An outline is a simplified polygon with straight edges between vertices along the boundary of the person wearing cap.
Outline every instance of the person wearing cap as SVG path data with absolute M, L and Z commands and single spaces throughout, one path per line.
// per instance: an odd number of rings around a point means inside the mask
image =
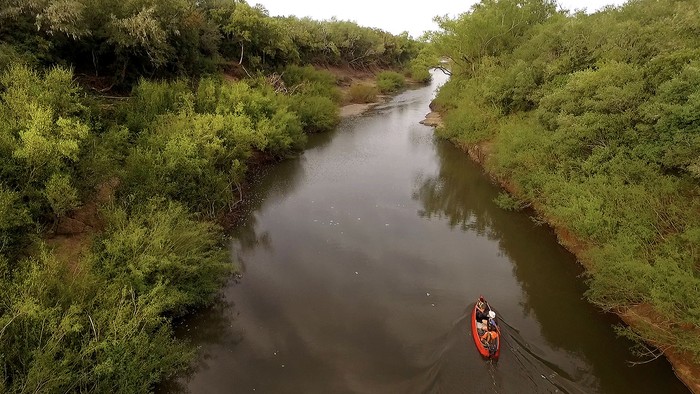
M 476 320 L 480 322 L 487 319 L 488 304 L 486 302 L 483 296 L 480 296 L 479 299 L 476 304 Z
M 491 330 L 496 330 L 497 323 L 496 320 L 496 313 L 492 310 L 491 309 L 488 313 L 488 320 L 487 327 Z

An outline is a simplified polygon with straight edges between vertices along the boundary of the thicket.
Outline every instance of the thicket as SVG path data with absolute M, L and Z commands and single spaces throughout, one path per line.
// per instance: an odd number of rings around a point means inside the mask
M 244 1 L 228 0 L 197 1 L 193 0 L 140 0 L 132 1 L 110 0 L 74 0 L 70 1 L 48 0 L 3 0 L 0 5 L 0 66 L 19 59 L 34 65 L 60 65 L 74 67 L 78 75 L 102 89 L 112 86 L 132 86 L 140 77 L 167 76 L 199 76 L 234 67 L 237 63 L 251 69 L 272 70 L 292 64 L 332 65 L 366 69 L 405 67 L 414 59 L 424 45 L 406 34 L 394 35 L 379 29 L 362 27 L 353 22 L 336 20 L 317 21 L 306 18 L 286 17 L 271 17 L 266 9 L 259 5 L 251 6 Z
M 377 87 L 381 93 L 391 93 L 395 92 L 404 87 L 405 83 L 405 79 L 403 75 L 397 72 L 393 71 L 382 71 L 376 76 L 377 82 Z
M 171 320 L 211 302 L 235 266 L 228 258 L 221 228 L 214 222 L 230 211 L 243 199 L 241 186 L 253 155 L 280 159 L 296 154 L 304 147 L 307 133 L 326 131 L 337 125 L 340 96 L 334 76 L 308 66 L 309 61 L 362 68 L 403 67 L 419 52 L 421 45 L 405 35 L 397 36 L 345 22 L 270 17 L 264 9 L 236 1 L 0 0 L 0 295 L 0 392 L 148 392 L 161 380 L 187 367 L 195 351 L 172 336 Z
M 379 92 L 377 88 L 369 84 L 363 83 L 356 83 L 351 85 L 349 90 L 348 95 L 350 102 L 363 104 L 364 103 L 371 103 L 376 101 Z
M 700 253 L 700 42 L 697 38 L 700 21 L 700 2 L 679 0 L 639 0 L 588 15 L 557 10 L 555 2 L 547 0 L 484 0 L 456 19 L 438 18 L 442 30 L 432 37 L 437 49 L 450 59 L 451 80 L 441 89 L 435 103 L 446 112 L 444 127 L 437 133 L 463 145 L 489 142 L 492 153 L 486 164 L 494 173 L 514 184 L 519 193 L 518 198 L 533 202 L 550 223 L 567 229 L 586 246 L 581 258 L 589 263 L 588 298 L 604 308 L 620 311 L 639 305 L 654 309 L 648 324 L 637 324 L 627 335 L 651 341 L 662 349 L 673 348 L 700 357 Z
M 204 77 L 194 87 L 184 81 L 160 82 L 142 80 L 136 85 L 131 98 L 104 113 L 85 96 L 69 71 L 58 67 L 40 73 L 22 65 L 13 65 L 2 75 L 0 93 L 0 175 L 0 287 L 4 292 L 0 308 L 0 352 L 0 381 L 7 392 L 37 391 L 147 391 L 155 381 L 184 367 L 192 353 L 171 338 L 170 320 L 195 307 L 207 304 L 233 268 L 221 246 L 220 229 L 209 222 L 239 203 L 248 160 L 255 152 L 281 158 L 303 149 L 307 131 L 324 131 L 336 125 L 338 109 L 333 98 L 317 94 L 333 87 L 322 72 L 291 94 L 280 92 L 265 78 L 237 82 Z M 94 199 L 95 190 L 117 178 L 116 200 L 101 211 L 104 231 L 95 234 L 88 252 L 77 257 L 56 255 L 39 239 L 86 199 Z

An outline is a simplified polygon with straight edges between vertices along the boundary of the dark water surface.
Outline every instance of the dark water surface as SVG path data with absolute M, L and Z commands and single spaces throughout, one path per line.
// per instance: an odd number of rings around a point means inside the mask
M 629 343 L 616 337 L 612 326 L 620 322 L 613 316 L 605 315 L 582 299 L 585 288 L 575 257 L 559 246 L 551 230 L 534 222 L 527 214 L 501 211 L 491 200 L 500 192 L 467 156 L 449 144 L 435 139 L 431 128 L 417 124 L 425 116 L 436 86 L 446 78 L 438 72 L 432 86 L 406 92 L 364 116 L 344 120 L 336 132 L 311 137 L 310 147 L 300 158 L 277 165 L 265 174 L 256 190 L 245 225 L 233 234 L 232 255 L 243 264 L 243 278 L 224 289 L 224 301 L 184 321 L 177 334 L 201 346 L 202 356 L 192 372 L 165 390 L 198 393 L 535 393 L 662 393 L 687 392 L 664 359 L 630 368 Z M 479 294 L 485 295 L 502 319 L 505 342 L 498 363 L 484 361 L 475 349 L 465 314 Z

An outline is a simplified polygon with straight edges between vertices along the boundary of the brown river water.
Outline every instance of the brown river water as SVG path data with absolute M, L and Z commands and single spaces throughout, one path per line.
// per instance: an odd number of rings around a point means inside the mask
M 612 327 L 621 321 L 585 302 L 583 272 L 573 256 L 558 244 L 552 230 L 531 219 L 532 212 L 504 212 L 492 202 L 500 191 L 466 155 L 448 143 L 434 138 L 432 128 L 420 125 L 435 91 L 447 77 L 437 72 L 431 86 L 407 91 L 362 116 L 345 119 L 335 132 L 312 136 L 305 154 L 272 167 L 262 174 L 247 204 L 245 222 L 232 234 L 231 255 L 243 268 L 242 277 L 225 287 L 221 302 L 180 322 L 176 334 L 198 345 L 201 353 L 191 372 L 160 388 L 163 392 L 225 393 L 688 393 L 665 359 L 631 367 L 630 343 L 616 336 Z M 504 342 L 498 363 L 482 360 L 471 338 L 468 314 L 481 293 L 500 315 Z

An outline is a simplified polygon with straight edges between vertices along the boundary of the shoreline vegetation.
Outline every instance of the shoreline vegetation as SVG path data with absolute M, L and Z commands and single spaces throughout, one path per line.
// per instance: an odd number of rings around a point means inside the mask
M 355 82 L 375 86 L 387 95 L 405 75 L 424 82 L 429 76 L 424 44 L 404 34 L 396 35 L 341 20 L 316 21 L 306 18 L 270 17 L 264 8 L 237 1 L 140 1 L 94 0 L 11 2 L 0 14 L 0 268 L 0 392 L 107 392 L 128 393 L 152 391 L 157 383 L 189 368 L 197 349 L 173 336 L 172 321 L 211 303 L 237 268 L 227 252 L 224 226 L 235 225 L 236 211 L 247 195 L 252 170 L 303 153 L 307 134 L 333 130 L 340 120 L 342 106 L 355 100 L 346 93 Z M 391 85 L 381 81 L 391 71 Z
M 497 2 L 484 0 L 457 18 L 437 18 L 442 30 L 433 34 L 432 45 L 449 60 L 450 81 L 443 85 L 431 106 L 434 114 L 424 122 L 436 125 L 436 134 L 461 148 L 507 191 L 494 201 L 503 208 L 516 210 L 531 207 L 555 230 L 560 241 L 586 267 L 587 299 L 603 309 L 617 314 L 629 325 L 616 327 L 616 333 L 633 340 L 640 363 L 666 355 L 679 377 L 694 393 L 700 391 L 700 228 L 700 45 L 695 32 L 700 23 L 700 3 L 677 0 L 638 0 L 590 14 L 558 10 L 556 3 L 545 0 L 505 0 Z

